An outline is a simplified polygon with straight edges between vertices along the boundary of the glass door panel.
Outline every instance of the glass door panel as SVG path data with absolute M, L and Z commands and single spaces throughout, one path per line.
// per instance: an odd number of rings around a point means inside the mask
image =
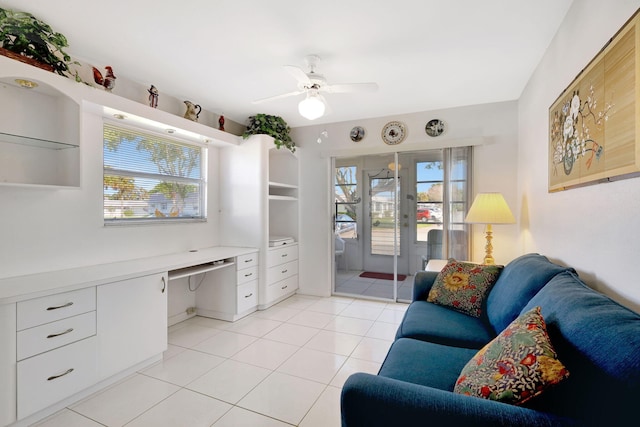
M 392 256 L 396 253 L 396 249 L 400 251 L 400 228 L 397 219 L 399 214 L 399 210 L 396 201 L 397 187 L 395 177 L 387 177 L 385 178 L 370 178 L 370 213 L 371 217 L 370 238 L 370 250 L 372 255 L 387 255 Z

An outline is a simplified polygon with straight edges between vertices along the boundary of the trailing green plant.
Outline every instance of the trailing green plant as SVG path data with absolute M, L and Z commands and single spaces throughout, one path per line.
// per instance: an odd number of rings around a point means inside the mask
M 0 8 L 0 47 L 51 66 L 56 73 L 68 77 L 69 65 L 72 58 L 62 49 L 68 47 L 67 39 L 63 34 L 53 31 L 49 25 L 26 12 L 8 10 Z
M 284 120 L 278 116 L 263 114 L 256 114 L 256 115 L 249 117 L 249 123 L 246 130 L 242 135 L 245 139 L 252 135 L 259 134 L 265 134 L 273 137 L 275 145 L 279 149 L 283 146 L 288 149 L 293 153 L 296 150 L 295 145 L 290 136 L 290 128 Z

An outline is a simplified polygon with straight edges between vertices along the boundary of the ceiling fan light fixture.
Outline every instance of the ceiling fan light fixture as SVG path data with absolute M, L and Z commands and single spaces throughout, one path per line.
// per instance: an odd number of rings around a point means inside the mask
M 326 106 L 322 99 L 317 93 L 313 93 L 310 91 L 307 95 L 307 97 L 301 101 L 298 105 L 298 109 L 301 116 L 309 120 L 314 120 L 323 116 L 325 112 Z

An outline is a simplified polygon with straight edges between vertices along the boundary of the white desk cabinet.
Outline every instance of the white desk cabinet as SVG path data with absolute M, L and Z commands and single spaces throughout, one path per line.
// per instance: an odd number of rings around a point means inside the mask
M 97 286 L 97 336 L 98 340 L 97 365 L 99 379 L 103 379 L 120 372 L 161 353 L 167 349 L 167 273 L 145 276 Z
M 203 282 L 196 292 L 197 308 L 197 315 L 231 321 L 235 321 L 255 311 L 257 306 L 258 296 L 259 264 L 259 256 L 258 251 L 237 256 L 235 260 L 235 269 L 230 266 L 210 272 L 207 280 Z

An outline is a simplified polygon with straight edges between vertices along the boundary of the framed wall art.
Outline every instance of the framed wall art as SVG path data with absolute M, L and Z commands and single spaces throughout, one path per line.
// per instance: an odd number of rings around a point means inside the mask
M 637 12 L 562 93 L 549 109 L 549 126 L 548 191 L 553 192 L 579 186 L 635 176 L 640 172 L 640 144 L 638 140 L 640 124 L 637 102 L 640 91 L 637 79 L 640 74 L 638 45 L 640 41 L 640 16 Z

